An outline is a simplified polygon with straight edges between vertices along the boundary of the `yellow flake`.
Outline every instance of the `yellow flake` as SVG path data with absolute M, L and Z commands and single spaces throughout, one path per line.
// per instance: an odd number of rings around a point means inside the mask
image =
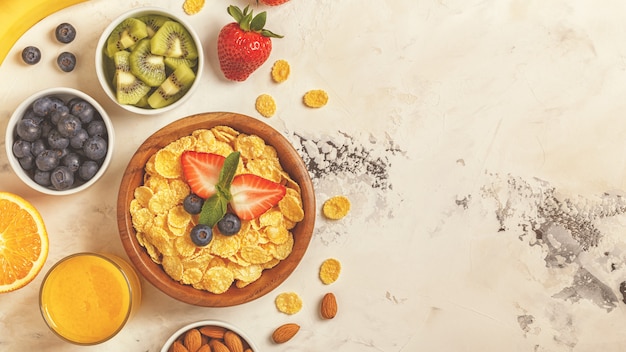
M 328 95 L 326 91 L 322 90 L 311 90 L 306 92 L 303 98 L 303 101 L 306 106 L 313 108 L 318 108 L 322 107 L 326 105 L 328 101 Z
M 276 83 L 280 83 L 286 81 L 290 74 L 290 67 L 289 63 L 285 60 L 276 60 L 272 68 L 271 74 L 272 78 Z
M 257 97 L 255 103 L 255 107 L 258 112 L 263 116 L 267 118 L 272 117 L 276 112 L 277 106 L 276 108 L 276 103 L 274 99 L 271 95 L 267 94 L 262 94 Z

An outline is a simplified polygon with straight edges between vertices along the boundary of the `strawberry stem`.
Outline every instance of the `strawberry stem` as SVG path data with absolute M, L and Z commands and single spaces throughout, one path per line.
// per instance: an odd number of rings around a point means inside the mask
M 260 34 L 266 37 L 279 38 L 283 38 L 283 36 L 272 32 L 272 31 L 263 28 L 266 23 L 267 15 L 266 10 L 262 12 L 253 17 L 253 10 L 250 10 L 249 5 L 246 6 L 243 11 L 238 7 L 231 4 L 227 9 L 228 14 L 239 24 L 240 28 L 244 31 L 252 31 Z

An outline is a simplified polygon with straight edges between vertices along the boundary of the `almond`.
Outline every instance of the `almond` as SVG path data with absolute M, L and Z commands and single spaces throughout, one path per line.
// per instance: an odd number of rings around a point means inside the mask
M 237 334 L 232 331 L 227 331 L 224 335 L 224 343 L 228 348 L 231 352 L 243 352 L 243 344 L 238 334 Z
M 208 343 L 204 344 L 196 351 L 199 352 L 212 352 L 211 349 L 211 348 Z
M 278 344 L 286 342 L 292 338 L 296 335 L 300 328 L 299 324 L 292 323 L 288 323 L 280 326 L 273 332 L 272 337 L 273 341 Z
M 184 338 L 184 346 L 186 347 L 189 352 L 197 352 L 197 350 L 201 347 L 202 343 L 202 339 L 200 331 L 197 329 L 190 329 L 185 333 Z
M 325 319 L 331 319 L 335 317 L 338 309 L 335 295 L 332 293 L 326 293 L 322 299 L 320 309 L 321 316 Z
M 230 352 L 229 348 L 221 342 L 219 340 L 215 340 L 215 339 L 210 341 L 210 345 L 212 350 L 212 352 Z
M 170 349 L 173 352 L 188 352 L 188 349 L 179 341 L 175 341 L 172 345 Z
M 227 329 L 222 327 L 216 326 L 209 325 L 205 326 L 202 326 L 199 330 L 202 334 L 210 338 L 223 339 L 225 333 Z

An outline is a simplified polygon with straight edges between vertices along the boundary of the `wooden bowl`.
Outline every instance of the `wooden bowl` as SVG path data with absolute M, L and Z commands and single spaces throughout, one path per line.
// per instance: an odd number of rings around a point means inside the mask
M 153 134 L 140 146 L 131 159 L 124 173 L 119 191 L 117 212 L 119 233 L 124 248 L 138 272 L 142 275 L 153 285 L 171 297 L 189 304 L 210 307 L 221 307 L 237 305 L 251 301 L 268 293 L 278 286 L 293 272 L 304 255 L 311 239 L 315 220 L 315 198 L 312 183 L 306 167 L 299 154 L 285 137 L 268 125 L 254 118 L 239 114 L 226 112 L 214 112 L 194 115 L 180 119 L 164 127 Z M 261 278 L 242 288 L 232 287 L 223 294 L 215 294 L 179 283 L 168 276 L 161 266 L 152 261 L 146 250 L 138 242 L 129 209 L 135 188 L 143 184 L 146 163 L 153 154 L 171 142 L 200 129 L 208 129 L 219 125 L 225 125 L 247 134 L 254 134 L 265 140 L 266 144 L 273 146 L 277 151 L 282 167 L 301 187 L 304 215 L 304 219 L 293 228 L 294 244 L 291 254 L 274 267 L 263 271 Z

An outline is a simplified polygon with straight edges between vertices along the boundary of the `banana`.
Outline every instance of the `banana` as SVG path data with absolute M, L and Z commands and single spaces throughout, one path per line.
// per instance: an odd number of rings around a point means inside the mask
M 7 0 L 0 0 L 0 66 L 16 42 L 25 32 L 42 19 L 53 13 L 70 6 L 83 2 L 88 0 L 29 0 L 25 1 Z

